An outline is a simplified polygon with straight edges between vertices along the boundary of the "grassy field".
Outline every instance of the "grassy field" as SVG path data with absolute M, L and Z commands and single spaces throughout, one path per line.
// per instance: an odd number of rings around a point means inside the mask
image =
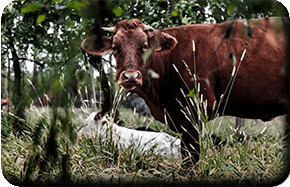
M 248 185 L 259 184 L 270 185 L 278 184 L 288 173 L 286 153 L 288 150 L 283 148 L 284 119 L 280 117 L 270 122 L 264 123 L 259 120 L 246 120 L 244 131 L 248 138 L 242 142 L 237 141 L 235 130 L 235 118 L 231 117 L 217 118 L 206 125 L 206 133 L 219 135 L 223 140 L 227 139 L 227 144 L 219 148 L 212 145 L 210 138 L 202 138 L 201 143 L 201 158 L 199 163 L 188 173 L 182 169 L 182 160 L 177 160 L 154 155 L 150 152 L 142 154 L 138 154 L 130 149 L 120 150 L 109 140 L 102 142 L 97 139 L 76 139 L 76 133 L 81 127 L 84 120 L 91 112 L 89 108 L 73 108 L 69 110 L 59 109 L 54 111 L 47 107 L 40 108 L 32 107 L 26 111 L 27 120 L 26 125 L 26 134 L 22 136 L 17 136 L 11 133 L 11 127 L 7 119 L 9 115 L 2 111 L 1 116 L 1 165 L 2 173 L 9 182 L 15 185 L 43 184 L 96 185 L 202 185 L 215 185 L 219 184 L 228 185 Z M 140 116 L 129 110 L 121 109 L 120 114 L 120 125 L 130 128 L 134 128 L 142 126 L 149 127 L 154 130 L 166 132 L 172 135 L 179 135 L 171 131 L 167 126 L 156 121 L 151 117 Z

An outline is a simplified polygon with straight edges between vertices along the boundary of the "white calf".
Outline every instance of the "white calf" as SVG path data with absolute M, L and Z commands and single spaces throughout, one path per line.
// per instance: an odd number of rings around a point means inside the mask
M 100 120 L 94 119 L 97 113 L 93 112 L 84 122 L 84 127 L 79 131 L 78 135 L 79 137 L 84 136 L 92 138 L 100 138 L 104 140 L 110 137 L 112 137 L 113 142 L 120 148 L 126 148 L 132 145 L 132 149 L 137 149 L 138 153 L 143 153 L 144 151 L 148 151 L 154 147 L 153 152 L 157 155 L 161 155 L 169 157 L 174 157 L 178 159 L 181 158 L 180 151 L 180 146 L 181 140 L 166 133 L 162 132 L 140 131 L 119 126 L 117 124 L 113 123 L 105 116 Z

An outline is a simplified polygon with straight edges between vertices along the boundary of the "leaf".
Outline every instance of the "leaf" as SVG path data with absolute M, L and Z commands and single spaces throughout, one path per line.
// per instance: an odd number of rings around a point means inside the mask
M 232 3 L 232 5 L 231 3 L 227 9 L 227 12 L 231 15 L 233 15 L 237 10 L 237 9 L 236 5 Z
M 67 2 L 66 5 L 70 8 L 75 10 L 79 10 L 80 9 L 84 6 L 83 2 L 77 1 L 73 1 L 71 2 Z
M 248 25 L 246 28 L 246 32 L 248 36 L 248 37 L 253 38 L 252 31 L 252 30 Z
M 243 21 L 243 22 L 246 27 L 248 27 L 248 22 L 245 18 Z
M 42 5 L 32 3 L 30 4 L 29 4 L 26 6 L 22 8 L 21 9 L 21 13 L 27 13 L 34 12 L 42 8 Z
M 39 24 L 43 22 L 46 18 L 46 15 L 44 14 L 40 15 L 39 15 L 36 22 L 38 23 L 36 24 Z
M 66 20 L 65 23 L 68 28 L 69 28 L 75 24 L 75 22 L 74 21 Z
M 249 27 L 248 22 L 245 18 L 243 21 L 243 22 L 246 28 L 246 33 L 248 37 L 253 38 L 252 31 L 253 30 Z
M 196 89 L 192 89 L 190 92 L 190 94 L 189 92 L 186 96 L 190 98 L 192 98 L 196 96 Z
M 223 32 L 225 36 L 225 38 L 229 39 L 231 35 L 231 28 L 228 28 Z
M 210 84 L 209 79 L 207 78 L 206 77 L 205 81 L 209 87 Z
M 55 6 L 55 10 L 63 10 L 67 8 L 67 6 L 65 5 L 60 5 L 56 4 Z
M 173 12 L 172 10 L 172 17 L 177 17 L 178 15 L 178 10 L 174 10 Z
M 148 72 L 148 74 L 149 74 L 151 78 L 156 79 L 157 79 L 161 76 L 159 74 L 154 71 L 155 70 L 150 69 Z
M 236 64 L 236 58 L 234 54 L 232 52 L 229 56 L 229 60 L 233 63 L 234 67 Z
M 112 11 L 115 15 L 120 16 L 122 16 L 123 12 L 124 12 L 122 8 L 119 6 L 115 6 Z
M 143 61 L 146 62 L 147 58 L 148 59 L 152 52 L 152 49 L 151 48 L 147 49 L 148 50 L 144 53 L 143 57 Z

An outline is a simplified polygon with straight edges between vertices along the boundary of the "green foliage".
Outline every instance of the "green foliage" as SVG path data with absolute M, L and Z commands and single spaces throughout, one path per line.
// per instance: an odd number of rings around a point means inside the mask
M 278 1 L 247 1 L 243 2 L 237 2 L 236 7 L 237 5 L 238 10 L 241 9 L 243 14 L 244 14 L 245 18 L 249 19 L 255 17 L 260 17 L 279 16 L 284 16 L 288 17 L 288 13 L 285 7 Z
M 190 94 L 189 92 L 186 96 L 190 98 L 194 98 L 195 97 L 197 93 L 196 94 L 196 89 L 192 89 L 190 92 Z
M 41 9 L 42 7 L 43 6 L 38 4 L 32 3 L 30 4 L 29 4 L 26 6 L 22 8 L 21 9 L 21 13 L 28 13 L 37 11 Z
M 49 110 L 43 113 L 39 113 L 36 116 L 37 109 L 34 107 L 29 115 L 30 119 L 28 123 L 31 129 L 29 131 L 24 137 L 24 141 L 29 144 L 28 147 L 24 149 L 26 153 L 21 160 L 23 160 L 21 169 L 18 173 L 17 185 L 18 184 L 26 185 L 32 183 L 43 184 L 43 183 L 47 184 L 47 182 L 52 183 L 56 183 L 63 184 L 66 182 L 62 179 L 67 179 L 69 167 L 68 163 L 71 156 L 71 152 L 68 145 L 73 146 L 76 141 L 76 136 L 75 123 L 71 121 L 71 115 L 69 110 L 61 111 L 55 108 L 52 111 L 52 115 L 48 114 Z M 53 171 L 58 173 L 61 177 L 55 181 L 50 181 L 46 179 L 41 176 Z M 1 139 L 6 138 L 2 136 Z M 6 127 L 7 124 L 4 123 Z
M 152 53 L 152 49 L 150 48 L 148 49 L 147 49 L 143 56 L 143 62 L 147 62 L 146 61 L 150 56 Z
M 157 29 L 166 27 L 171 26 L 177 26 L 182 24 L 199 23 L 203 22 L 202 14 L 196 11 L 202 9 L 196 1 L 187 1 L 165 0 L 155 1 L 151 0 L 147 1 L 132 1 L 122 0 L 114 2 L 113 7 L 113 13 L 116 15 L 115 22 L 117 22 L 123 19 L 138 18 L 143 22 L 152 26 Z
M 84 2 L 78 1 L 70 1 L 65 4 L 70 8 L 75 10 L 79 10 L 83 8 L 84 6 Z
M 122 16 L 123 12 L 124 12 L 123 9 L 120 8 L 120 6 L 115 6 L 112 10 L 113 13 L 118 16 Z
M 252 29 L 248 26 L 246 26 L 246 32 L 248 37 L 253 38 L 252 31 Z
M 45 14 L 41 14 L 43 15 L 39 15 L 36 22 L 38 23 L 36 24 L 39 24 L 43 22 L 44 20 L 45 22 L 46 16 Z

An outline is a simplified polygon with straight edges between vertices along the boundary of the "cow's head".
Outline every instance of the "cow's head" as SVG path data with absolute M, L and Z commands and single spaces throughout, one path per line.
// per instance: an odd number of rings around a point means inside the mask
M 119 22 L 114 28 L 107 29 L 105 30 L 110 31 L 114 34 L 110 37 L 103 36 L 98 39 L 96 35 L 90 36 L 83 40 L 82 44 L 82 48 L 89 53 L 95 55 L 101 55 L 112 52 L 116 60 L 117 65 L 116 70 L 116 76 L 118 83 L 128 90 L 133 90 L 138 86 L 142 86 L 143 80 L 147 73 L 144 68 L 144 65 L 147 58 L 144 58 L 144 54 L 148 55 L 148 50 L 152 51 L 152 53 L 162 53 L 167 52 L 173 49 L 177 45 L 177 40 L 172 36 L 163 32 L 158 30 L 154 30 L 150 27 L 144 25 L 140 20 L 136 19 L 129 20 L 124 20 Z

